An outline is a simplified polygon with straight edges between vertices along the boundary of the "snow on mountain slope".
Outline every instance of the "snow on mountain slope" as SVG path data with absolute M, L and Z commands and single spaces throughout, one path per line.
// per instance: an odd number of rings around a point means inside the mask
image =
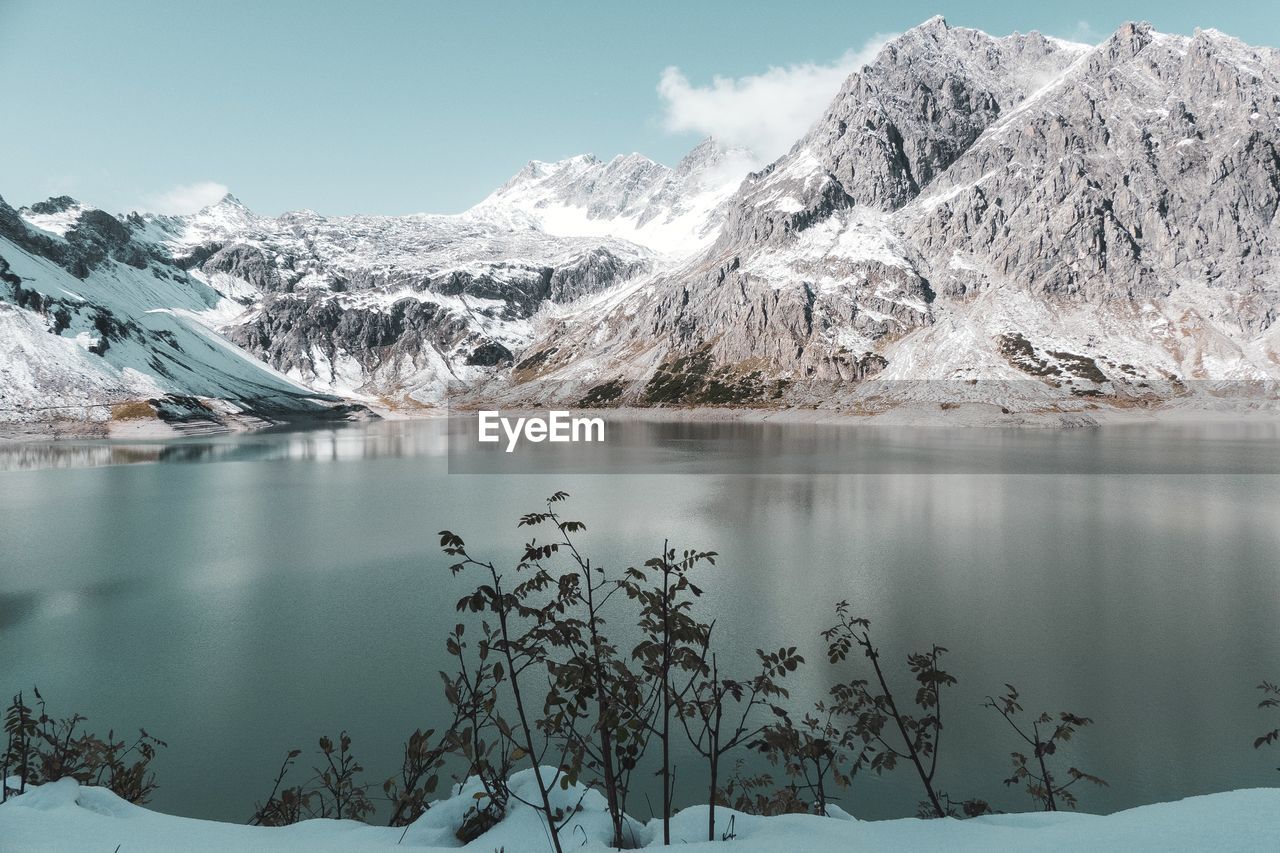
M 652 253 L 632 243 L 607 237 L 577 239 L 546 234 L 528 214 L 512 209 L 478 211 L 455 215 L 325 217 L 305 210 L 273 218 L 255 217 L 231 198 L 186 220 L 152 219 L 150 225 L 181 264 L 220 293 L 245 305 L 245 312 L 221 328 L 230 339 L 301 383 L 360 399 L 429 404 L 441 400 L 448 382 L 475 382 L 508 365 L 532 337 L 532 319 L 545 303 L 570 300 L 651 268 Z
M 560 236 L 610 236 L 623 238 L 667 256 L 682 257 L 707 246 L 716 238 L 725 215 L 724 205 L 747 173 L 752 158 L 749 152 L 724 149 L 710 138 L 696 146 L 673 170 L 639 154 L 619 156 L 606 163 L 588 154 L 555 163 L 530 162 L 518 175 L 471 210 L 475 213 L 515 209 L 529 214 L 545 233 Z
M 118 219 L 63 196 L 33 205 L 9 217 L 11 262 L 28 295 L 70 291 L 69 278 L 91 293 L 64 329 L 43 321 L 54 337 L 78 336 L 85 354 L 70 361 L 64 345 L 31 333 L 42 323 L 23 318 L 23 347 L 11 346 L 9 364 L 25 361 L 37 345 L 60 352 L 49 364 L 66 364 L 67 382 L 36 381 L 31 365 L 13 367 L 5 396 L 10 408 L 33 412 L 68 389 L 79 388 L 81 405 L 101 404 L 160 392 L 245 399 L 268 395 L 296 396 L 302 387 L 368 402 L 415 405 L 439 403 L 451 383 L 476 384 L 503 373 L 534 338 L 539 313 L 649 272 L 711 240 L 718 226 L 717 211 L 741 177 L 741 157 L 707 140 L 673 169 L 634 155 L 603 164 L 591 157 L 529 166 L 500 190 L 463 215 L 327 217 L 308 210 L 270 218 L 256 215 L 231 195 L 191 216 L 132 215 Z M 105 346 L 92 330 L 97 310 L 131 332 Z M 183 356 L 173 364 L 167 336 L 178 336 Z M 104 227 L 111 238 L 101 245 L 83 236 Z M 243 364 L 248 368 L 265 387 L 244 387 Z
M 60 204 L 56 212 L 24 211 L 25 219 L 0 199 L 0 358 L 0 421 L 35 421 L 59 418 L 102 420 L 110 416 L 112 404 L 164 397 L 207 398 L 225 402 L 209 419 L 237 412 L 321 414 L 341 401 L 317 394 L 277 373 L 215 332 L 214 325 L 239 311 L 214 291 L 133 239 L 129 223 L 76 204 Z M 188 415 L 204 411 L 200 403 L 169 400 L 161 406 L 167 410 L 186 409 Z M 65 214 L 50 232 L 32 226 L 33 222 L 47 225 L 56 214 Z
M 45 322 L 35 313 L 22 310 L 8 303 L 0 303 L 0 421 L 39 420 L 63 415 L 69 417 L 89 417 L 86 408 L 108 401 L 123 401 L 131 398 L 153 396 L 158 392 L 153 387 L 143 391 L 141 384 L 131 388 L 128 379 L 117 375 L 105 364 L 92 358 L 84 343 L 73 338 L 50 335 Z
M 872 62 L 851 75 L 828 108 L 787 154 L 765 169 L 740 177 L 746 159 L 707 140 L 672 169 L 634 153 L 605 162 L 589 156 L 529 165 L 479 204 L 459 215 L 325 217 L 309 210 L 259 217 L 231 196 L 193 216 L 111 216 L 62 197 L 23 209 L 24 225 L 49 245 L 8 234 L 16 249 L 54 264 L 28 274 L 58 291 L 63 277 L 116 276 L 110 315 L 144 330 L 135 353 L 123 345 L 90 368 L 74 367 L 85 390 L 146 376 L 161 386 L 252 396 L 229 379 L 242 369 L 217 348 L 225 339 L 271 367 L 272 394 L 298 386 L 391 406 L 438 405 L 456 382 L 480 395 L 536 403 L 817 405 L 856 409 L 878 391 L 867 380 L 1021 383 L 1031 408 L 1049 391 L 1078 408 L 1179 394 L 1192 379 L 1274 384 L 1280 379 L 1280 54 L 1207 30 L 1187 39 L 1128 23 L 1095 48 L 1030 33 L 996 37 L 934 18 L 890 41 Z M 166 367 L 163 333 L 189 335 L 216 327 L 208 363 Z M 82 310 L 76 329 L 50 329 L 92 345 L 94 321 Z M 22 348 L 10 347 L 10 365 L 34 346 L 25 317 Z M 58 343 L 49 364 L 71 358 Z M 24 370 L 23 388 L 34 387 L 36 371 Z
M 1146 25 L 1127 24 L 1094 49 L 1032 34 L 997 38 L 934 18 L 888 43 L 872 64 L 852 74 L 828 110 L 786 156 L 745 180 L 728 205 L 724 229 L 712 247 L 651 279 L 624 302 L 603 299 L 551 325 L 532 351 L 540 370 L 516 379 L 606 385 L 614 402 L 782 404 L 800 399 L 777 388 L 821 381 L 830 402 L 859 397 L 862 380 L 999 380 L 1056 389 L 1069 400 L 1115 399 L 1156 382 L 1236 379 L 1276 388 L 1280 269 L 1276 264 L 1280 197 L 1280 55 L 1207 30 L 1189 38 L 1161 35 Z
M 36 228 L 61 237 L 76 224 L 82 214 L 92 209 L 68 196 L 59 196 L 22 208 L 19 212 L 22 218 Z
M 229 338 L 301 383 L 351 397 L 394 405 L 439 403 L 449 383 L 480 384 L 516 363 L 516 355 L 532 342 L 540 313 L 652 271 L 714 238 L 720 209 L 741 176 L 741 154 L 723 151 L 710 139 L 693 150 L 674 170 L 635 154 L 605 163 L 587 155 L 552 164 L 531 163 L 496 193 L 461 215 L 327 217 L 305 210 L 273 218 L 257 217 L 231 196 L 191 217 L 146 217 L 148 238 L 165 246 L 195 276 L 248 310 L 222 328 Z

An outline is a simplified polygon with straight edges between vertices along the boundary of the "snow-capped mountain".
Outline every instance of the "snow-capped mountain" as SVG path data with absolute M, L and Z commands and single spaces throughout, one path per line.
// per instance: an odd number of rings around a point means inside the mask
M 1119 387 L 1164 380 L 1280 378 L 1280 273 L 1276 259 L 1280 189 L 1280 54 L 1207 30 L 1186 39 L 1129 23 L 1096 48 L 1030 34 L 997 38 L 935 18 L 891 41 L 872 64 L 851 75 L 829 109 L 787 155 L 744 182 L 729 203 L 724 228 L 711 248 L 666 272 L 583 303 L 562 317 L 526 360 L 545 354 L 533 379 L 604 383 L 601 393 L 621 401 L 767 400 L 779 390 L 767 380 L 825 380 L 849 390 L 861 379 L 1030 380 L 1040 387 L 1072 383 L 1077 394 L 1108 397 Z
M 392 406 L 439 403 L 449 383 L 478 384 L 508 369 L 535 338 L 536 318 L 559 306 L 652 271 L 708 244 L 718 231 L 722 207 L 743 175 L 741 156 L 707 140 L 673 169 L 634 154 L 604 163 L 588 155 L 550 164 L 532 162 L 495 193 L 462 215 L 328 217 L 302 210 L 273 218 L 257 216 L 231 195 L 192 216 L 110 215 L 63 196 L 6 214 L 1 252 L 9 292 L 0 291 L 6 323 L 23 331 L 9 336 L 4 410 L 28 419 L 53 406 L 106 404 L 166 394 L 234 400 L 253 409 L 292 408 L 299 393 L 311 403 L 344 398 Z M 194 334 L 229 352 L 251 387 L 266 382 L 270 390 L 242 390 L 218 367 L 166 351 L 158 334 L 165 324 L 181 324 L 180 341 Z M 110 342 L 102 316 L 124 329 L 137 324 L 139 334 Z M 62 299 L 82 300 L 69 321 L 61 320 Z
M 623 238 L 675 260 L 707 247 L 718 235 L 727 211 L 725 204 L 748 171 L 752 158 L 749 152 L 722 147 L 708 138 L 686 155 L 673 170 L 638 153 L 617 157 L 606 163 L 588 154 L 555 163 L 530 162 L 521 172 L 474 208 L 473 213 L 516 209 L 530 215 L 544 232 L 559 236 L 610 236 Z
M 292 400 L 316 392 L 391 406 L 438 403 L 455 381 L 483 396 L 538 402 L 861 406 L 891 380 L 998 380 L 1094 403 L 1169 393 L 1190 379 L 1280 380 L 1280 274 L 1276 259 L 1280 201 L 1280 54 L 1209 30 L 1184 38 L 1128 23 L 1096 48 L 1029 33 L 997 38 L 934 18 L 890 41 L 871 64 L 852 74 L 825 112 L 782 159 L 742 179 L 749 157 L 707 141 L 672 169 L 640 155 L 530 163 L 492 195 L 461 215 L 327 217 L 308 211 L 258 217 L 231 196 L 191 217 L 111 216 L 62 197 L 3 215 L 0 221 L 6 287 L 0 287 L 0 321 L 15 331 L 1 356 L 9 398 L 30 406 L 47 399 L 93 400 L 165 393 L 246 400 L 230 375 Z M 164 331 L 213 341 L 233 362 L 167 364 Z M 107 336 L 89 305 L 141 330 L 97 353 Z
M 588 155 L 553 163 L 532 162 L 489 197 L 461 215 L 325 217 L 306 210 L 272 218 L 256 217 L 231 196 L 191 217 L 148 217 L 149 235 L 209 286 L 246 306 L 246 311 L 222 328 L 229 339 L 301 383 L 355 398 L 392 405 L 438 403 L 451 383 L 475 384 L 511 367 L 536 336 L 537 319 L 560 306 L 662 267 L 708 244 L 718 232 L 723 206 L 742 176 L 740 155 L 706 140 L 673 169 L 635 154 L 605 162 Z
M 252 413 L 255 417 L 344 416 L 350 411 L 340 398 L 321 394 L 292 381 L 227 341 L 213 328 L 238 313 L 239 307 L 174 265 L 164 250 L 136 238 L 143 225 L 141 218 L 121 219 L 60 197 L 19 212 L 0 200 L 0 421 L 103 421 L 112 415 L 112 406 L 150 398 L 169 419 L 217 422 L 226 417 Z
M 568 300 L 650 268 L 650 254 L 633 244 L 609 238 L 582 240 L 549 235 L 517 210 L 503 210 L 487 215 L 327 218 L 311 212 L 290 213 L 270 220 L 245 213 L 233 199 L 224 202 L 179 223 L 158 223 L 174 229 L 165 244 L 193 275 L 246 306 L 245 311 L 222 328 L 229 339 L 302 383 L 358 398 L 430 403 L 440 400 L 449 381 L 470 382 L 509 364 L 533 337 L 532 319 L 547 302 Z

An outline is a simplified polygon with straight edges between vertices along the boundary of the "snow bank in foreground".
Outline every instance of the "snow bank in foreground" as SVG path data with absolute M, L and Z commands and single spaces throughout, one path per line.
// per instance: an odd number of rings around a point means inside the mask
M 735 838 L 728 844 L 705 842 L 706 807 L 683 810 L 673 819 L 673 841 L 684 850 L 729 853 L 834 853 L 846 851 L 1081 851 L 1275 851 L 1280 843 L 1280 789 L 1253 789 L 1197 797 L 1133 809 L 1108 816 L 1062 813 L 1001 815 L 963 821 L 909 819 L 873 822 L 799 815 L 765 818 L 718 810 L 718 823 L 727 829 L 730 819 Z M 473 800 L 473 785 L 437 804 L 408 830 L 370 826 L 350 821 L 314 820 L 283 828 L 260 828 L 168 816 L 128 804 L 107 791 L 65 780 L 33 790 L 0 806 L 0 849 L 7 853 L 114 850 L 130 853 L 222 853 L 358 853 L 399 850 L 435 851 L 460 847 L 452 832 Z M 464 849 L 487 852 L 538 853 L 551 849 L 547 835 L 533 810 L 514 802 L 506 820 Z M 557 802 L 568 806 L 582 797 L 582 811 L 563 833 L 564 849 L 597 853 L 607 850 L 609 827 L 603 798 L 596 791 L 556 791 Z M 659 846 L 658 824 L 632 826 L 638 846 Z M 514 776 L 512 787 L 522 798 L 537 798 L 530 770 Z

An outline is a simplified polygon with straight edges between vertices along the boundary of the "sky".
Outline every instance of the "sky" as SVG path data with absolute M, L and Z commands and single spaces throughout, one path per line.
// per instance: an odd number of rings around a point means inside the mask
M 845 79 L 889 37 L 940 13 L 954 26 L 976 27 L 997 35 L 1030 30 L 1096 44 L 1126 20 L 1149 20 L 1161 31 L 1189 34 L 1198 26 L 1219 29 L 1255 44 L 1280 46 L 1280 19 L 1272 3 L 1091 0 L 1055 4 L 974 2 L 838 2 L 834 0 L 583 2 L 499 2 L 224 0 L 0 0 L 0 196 L 16 206 L 63 193 L 111 211 L 190 212 L 230 191 L 261 214 L 306 208 L 326 214 L 458 212 L 480 200 L 532 159 L 549 161 L 588 152 L 603 158 L 637 151 L 671 165 L 706 135 L 752 148 L 763 162 L 779 155 L 814 121 Z

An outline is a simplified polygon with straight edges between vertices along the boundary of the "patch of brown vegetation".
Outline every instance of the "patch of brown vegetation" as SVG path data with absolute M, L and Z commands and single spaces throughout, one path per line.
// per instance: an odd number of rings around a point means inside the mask
M 111 410 L 111 419 L 116 421 L 129 420 L 154 419 L 158 416 L 148 401 L 141 400 L 112 405 Z

